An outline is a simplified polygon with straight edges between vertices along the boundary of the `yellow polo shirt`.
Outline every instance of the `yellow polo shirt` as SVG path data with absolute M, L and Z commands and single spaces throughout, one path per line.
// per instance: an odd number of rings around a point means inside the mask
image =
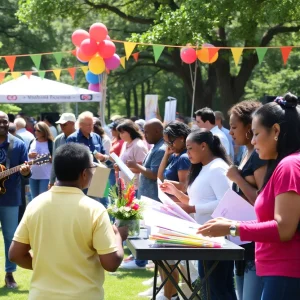
M 103 285 L 104 281 L 104 270 L 101 265 L 98 254 L 103 255 L 117 251 L 115 236 L 107 213 L 103 205 L 84 195 L 80 189 L 71 187 L 62 187 L 54 186 L 48 191 L 40 195 L 28 204 L 22 220 L 18 227 L 14 237 L 14 241 L 30 245 L 33 251 L 33 274 L 29 294 L 29 300 L 99 300 L 104 299 Z

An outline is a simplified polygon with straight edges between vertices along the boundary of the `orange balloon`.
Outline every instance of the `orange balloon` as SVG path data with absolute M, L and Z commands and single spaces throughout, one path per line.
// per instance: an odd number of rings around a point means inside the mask
M 94 56 L 88 56 L 84 55 L 79 47 L 76 50 L 76 55 L 77 59 L 78 59 L 83 62 L 87 62 L 91 60 L 90 59 Z
M 197 51 L 197 56 L 199 60 L 203 63 L 214 63 L 218 58 L 218 51 L 209 61 L 209 52 L 208 48 L 202 48 L 202 49 Z

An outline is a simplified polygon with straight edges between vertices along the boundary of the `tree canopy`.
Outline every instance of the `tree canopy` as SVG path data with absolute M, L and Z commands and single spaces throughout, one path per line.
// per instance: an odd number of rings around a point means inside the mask
M 60 1 L 38 0 L 20 0 L 17 15 L 20 20 L 33 28 L 39 28 L 40 24 L 50 23 L 60 18 L 67 23 L 71 22 L 74 29 L 78 26 L 86 28 L 94 22 L 101 21 L 108 25 L 109 30 L 113 33 L 112 38 L 159 44 L 183 45 L 190 43 L 201 46 L 204 42 L 212 44 L 218 47 L 245 47 L 249 46 L 262 47 L 272 45 L 284 45 L 291 33 L 300 31 L 298 0 L 203 0 L 199 1 L 189 0 L 152 0 L 148 1 L 108 0 L 68 0 Z M 219 58 L 214 64 L 203 65 L 198 69 L 196 91 L 196 108 L 204 106 L 214 106 L 214 103 L 219 103 L 219 109 L 226 109 L 245 95 L 245 89 L 256 96 L 259 91 L 259 85 L 247 86 L 258 63 L 258 58 L 254 50 L 245 50 L 238 68 L 233 65 L 230 50 L 219 50 Z M 129 64 L 125 71 L 116 71 L 114 81 L 120 83 L 117 89 L 130 87 L 129 91 L 134 93 L 132 81 L 137 82 L 140 74 L 145 73 L 146 67 L 153 76 L 176 76 L 184 87 L 186 98 L 191 101 L 192 91 L 192 86 L 189 67 L 181 62 L 178 48 L 166 48 L 160 60 L 155 64 L 152 55 L 145 46 L 138 62 L 133 64 Z M 132 79 L 125 85 L 124 74 Z M 110 91 L 110 97 L 114 98 L 114 92 Z M 255 86 L 255 93 L 250 91 Z

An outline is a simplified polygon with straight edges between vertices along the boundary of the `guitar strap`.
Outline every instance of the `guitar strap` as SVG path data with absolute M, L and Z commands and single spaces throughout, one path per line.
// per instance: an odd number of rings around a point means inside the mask
M 6 169 L 9 169 L 10 167 L 10 159 L 11 157 L 14 144 L 14 139 L 13 135 L 9 134 L 8 135 L 9 141 L 9 145 L 7 150 L 6 159 Z

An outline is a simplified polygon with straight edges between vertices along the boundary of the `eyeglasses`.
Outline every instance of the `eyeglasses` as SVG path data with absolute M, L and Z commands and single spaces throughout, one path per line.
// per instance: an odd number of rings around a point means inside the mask
M 91 170 L 93 174 L 95 172 L 95 168 L 97 168 L 97 165 L 94 165 L 89 167 L 85 168 L 87 169 L 91 169 Z
M 177 138 L 173 139 L 175 140 L 165 141 L 164 143 L 169 146 L 172 147 L 175 142 Z

